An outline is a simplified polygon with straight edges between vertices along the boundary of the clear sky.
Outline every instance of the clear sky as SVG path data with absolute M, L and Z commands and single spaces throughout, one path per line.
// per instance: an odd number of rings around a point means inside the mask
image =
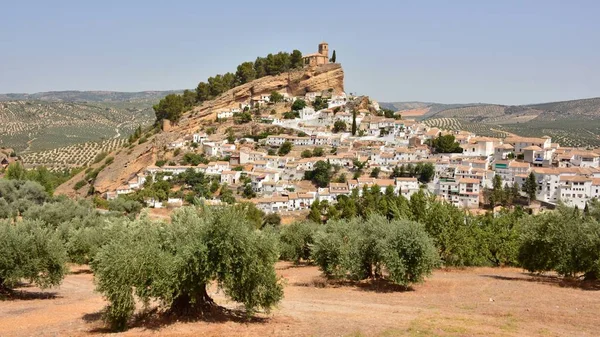
M 131 91 L 194 88 L 198 82 L 218 73 L 233 71 L 239 63 L 277 51 L 299 49 L 304 53 L 315 52 L 320 41 L 326 40 L 344 67 L 346 76 L 346 91 L 369 95 L 380 101 L 424 101 L 448 103 L 482 102 L 512 104 L 532 103 L 600 96 L 600 0 L 521 0 L 359 1 L 313 0 L 293 1 L 139 1 L 135 0 L 71 1 L 3 1 L 0 23 L 0 92 L 32 92 L 56 90 L 100 90 Z

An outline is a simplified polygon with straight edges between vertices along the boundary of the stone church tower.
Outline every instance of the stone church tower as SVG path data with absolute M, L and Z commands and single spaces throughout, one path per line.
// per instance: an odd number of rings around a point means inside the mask
M 328 43 L 324 42 L 323 42 L 319 44 L 318 49 L 319 53 L 324 56 L 328 58 L 326 59 L 329 59 L 329 54 Z
M 323 42 L 318 45 L 318 52 L 316 53 L 310 54 L 303 56 L 304 64 L 306 66 L 315 66 L 327 64 L 329 63 L 329 48 L 328 43 Z

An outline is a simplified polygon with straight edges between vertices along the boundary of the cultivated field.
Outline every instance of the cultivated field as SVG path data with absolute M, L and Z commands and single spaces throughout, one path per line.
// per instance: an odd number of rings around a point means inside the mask
M 588 284 L 582 288 L 577 284 L 570 284 L 550 276 L 530 276 L 519 269 L 477 268 L 461 270 L 438 270 L 425 282 L 407 291 L 384 284 L 332 284 L 324 281 L 316 267 L 279 263 L 276 268 L 286 283 L 284 300 L 271 314 L 260 314 L 259 318 L 248 321 L 240 313 L 234 303 L 229 302 L 214 288 L 209 291 L 219 304 L 230 309 L 216 314 L 209 314 L 202 320 L 183 322 L 153 314 L 139 319 L 133 328 L 122 334 L 126 336 L 265 336 L 269 335 L 286 336 L 596 336 L 600 320 L 600 294 L 597 284 Z M 33 287 L 24 287 L 20 297 L 0 302 L 0 336 L 54 336 L 58 335 L 81 336 L 107 333 L 100 319 L 105 302 L 94 290 L 93 277 L 86 268 L 75 268 L 60 287 L 42 292 Z
M 91 103 L 79 102 L 19 101 L 5 101 L 0 103 L 0 146 L 11 147 L 20 153 L 43 151 L 85 142 L 100 141 L 108 139 L 126 137 L 140 125 L 147 125 L 154 120 L 154 114 L 151 107 L 151 102 L 95 102 Z
M 128 141 L 123 138 L 119 138 L 98 142 L 92 142 L 68 146 L 40 152 L 29 153 L 22 155 L 22 161 L 26 167 L 33 167 L 44 166 L 50 169 L 68 169 L 87 166 L 93 162 L 97 155 L 103 152 L 109 153 L 124 145 Z
M 432 118 L 424 121 L 424 125 L 425 124 L 431 127 L 436 127 L 440 129 L 447 130 L 453 130 L 455 131 L 462 130 L 471 132 L 481 136 L 486 136 L 491 137 L 502 138 L 506 137 L 509 133 L 499 131 L 500 125 L 496 125 L 470 122 L 465 120 L 460 120 L 456 118 Z

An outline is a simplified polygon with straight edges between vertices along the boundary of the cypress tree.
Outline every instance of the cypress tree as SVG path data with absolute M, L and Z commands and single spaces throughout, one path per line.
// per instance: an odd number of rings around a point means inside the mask
M 354 109 L 352 113 L 353 114 L 352 125 L 352 135 L 355 136 L 356 134 L 357 129 L 356 116 L 356 112 Z M 334 50 L 334 54 L 335 56 L 335 52 Z

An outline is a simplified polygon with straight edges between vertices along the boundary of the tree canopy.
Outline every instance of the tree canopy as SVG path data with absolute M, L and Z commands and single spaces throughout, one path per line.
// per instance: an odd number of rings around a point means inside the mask
M 159 103 L 153 106 L 155 113 L 157 122 L 166 119 L 175 122 L 179 120 L 184 110 L 185 105 L 184 101 L 183 96 L 175 94 L 170 94 L 165 97 L 159 101 Z
M 96 280 L 97 290 L 105 296 L 109 303 L 106 312 L 107 319 L 115 330 L 123 330 L 135 309 L 135 297 L 144 302 L 155 300 L 171 312 L 190 312 L 201 311 L 214 304 L 206 288 L 211 282 L 216 281 L 225 294 L 234 301 L 242 303 L 250 315 L 260 308 L 267 310 L 279 302 L 283 296 L 282 285 L 275 272 L 274 265 L 278 258 L 276 238 L 268 232 L 256 231 L 246 217 L 245 211 L 237 206 L 213 209 L 182 208 L 173 215 L 171 223 L 154 222 L 144 218 L 119 224 L 121 234 L 101 248 L 92 264 Z
M 24 279 L 42 288 L 57 285 L 61 282 L 65 274 L 67 257 L 65 248 L 57 232 L 44 226 L 44 222 L 26 220 L 13 223 L 7 220 L 0 220 L 0 290 L 10 289 Z
M 454 135 L 449 134 L 447 135 L 439 135 L 438 137 L 431 140 L 431 145 L 437 153 L 462 153 L 463 149 L 461 148 L 459 143 L 455 141 Z
M 292 110 L 294 111 L 298 111 L 304 109 L 307 105 L 306 101 L 305 101 L 301 99 L 296 99 L 292 105 Z
M 324 231 L 318 232 L 315 239 L 313 258 L 315 262 L 328 277 L 348 277 L 355 280 L 360 280 L 368 278 L 387 278 L 399 285 L 408 286 L 413 283 L 422 282 L 424 277 L 430 274 L 437 265 L 439 259 L 434 244 L 423 228 L 418 223 L 405 220 L 394 220 L 390 222 L 384 217 L 377 215 L 373 215 L 364 220 L 354 219 L 328 222 Z
M 321 187 L 327 187 L 333 175 L 332 168 L 331 164 L 327 161 L 321 161 L 316 162 L 312 171 L 305 171 L 305 180 L 311 180 L 316 186 Z

